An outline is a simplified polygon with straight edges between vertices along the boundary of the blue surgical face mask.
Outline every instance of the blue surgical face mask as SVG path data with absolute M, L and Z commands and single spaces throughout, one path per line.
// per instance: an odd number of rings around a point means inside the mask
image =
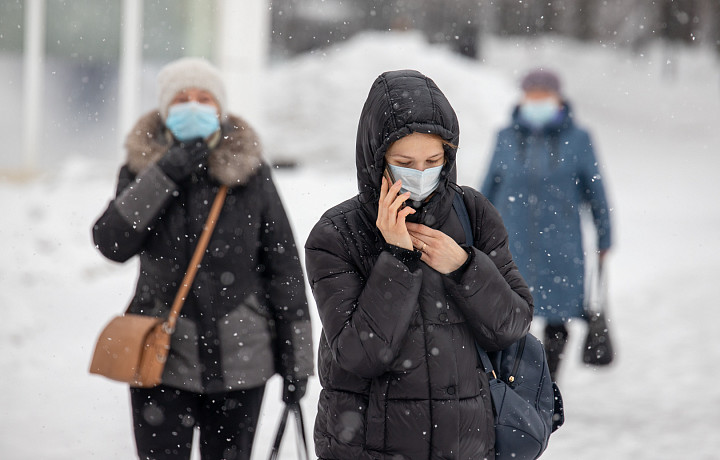
M 414 201 L 421 201 L 428 197 L 439 186 L 441 172 L 444 165 L 439 166 L 426 169 L 422 171 L 414 169 L 396 166 L 388 164 L 394 178 L 402 181 L 402 187 L 400 193 L 410 192 L 410 199 Z
M 165 124 L 172 133 L 174 137 L 180 141 L 186 141 L 197 137 L 206 138 L 215 132 L 220 128 L 219 120 L 217 110 L 214 106 L 190 101 L 192 102 L 180 103 L 170 106 Z
M 524 102 L 520 107 L 520 116 L 532 127 L 538 129 L 545 126 L 556 118 L 560 109 L 556 101 L 550 98 L 549 98 Z

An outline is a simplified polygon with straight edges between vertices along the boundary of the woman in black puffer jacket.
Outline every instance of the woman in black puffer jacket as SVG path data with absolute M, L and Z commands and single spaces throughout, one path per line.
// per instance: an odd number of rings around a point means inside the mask
M 506 347 L 527 333 L 532 317 L 532 297 L 513 261 L 508 246 L 507 233 L 496 210 L 478 191 L 455 185 L 455 156 L 459 139 L 458 121 L 451 105 L 432 80 L 413 70 L 386 72 L 374 82 L 362 112 L 358 128 L 356 157 L 359 195 L 327 211 L 313 229 L 306 243 L 306 266 L 323 326 L 318 365 L 322 387 L 315 427 L 316 454 L 322 459 L 412 459 L 473 459 L 494 458 L 494 425 L 487 377 L 478 366 L 475 342 L 491 352 Z M 461 193 L 471 221 L 475 241 L 466 246 L 462 224 L 452 206 L 455 193 Z
M 312 372 L 312 339 L 303 274 L 291 228 L 267 165 L 262 161 L 259 139 L 246 121 L 224 112 L 224 87 L 217 70 L 201 59 L 185 58 L 167 65 L 158 76 L 159 108 L 139 120 L 126 139 L 127 161 L 120 171 L 116 196 L 93 227 L 94 240 L 99 250 L 108 258 L 122 263 L 136 255 L 140 258 L 139 277 L 129 309 L 130 313 L 167 317 L 220 185 L 228 185 L 228 194 L 198 272 L 181 311 L 162 378 L 162 384 L 154 388 L 131 388 L 131 399 L 138 456 L 143 459 L 189 459 L 194 427 L 200 428 L 200 449 L 203 459 L 249 459 L 266 381 L 277 372 L 284 377 L 284 399 L 288 402 L 298 401 L 304 394 L 308 377 Z

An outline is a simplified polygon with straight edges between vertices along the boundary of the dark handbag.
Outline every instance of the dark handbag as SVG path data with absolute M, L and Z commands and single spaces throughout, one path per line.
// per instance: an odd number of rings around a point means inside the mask
M 170 339 L 173 332 L 181 309 L 188 294 L 223 205 L 227 190 L 227 186 L 221 186 L 217 194 L 181 285 L 176 295 L 167 319 L 128 313 L 113 318 L 105 327 L 97 340 L 89 372 L 104 376 L 110 379 L 130 384 L 134 387 L 151 388 L 161 383 L 163 371 L 170 347 Z
M 287 420 L 291 411 L 295 416 L 298 439 L 298 454 L 297 458 L 302 459 L 309 459 L 309 454 L 307 441 L 305 431 L 303 416 L 300 404 L 298 402 L 291 404 L 286 404 L 277 430 L 274 443 L 269 458 L 271 460 L 277 460 L 283 436 L 286 428 Z
M 593 366 L 606 366 L 613 362 L 615 352 L 610 334 L 607 316 L 607 283 L 602 264 L 598 262 L 597 273 L 591 273 L 590 288 L 584 304 L 584 317 L 588 323 L 588 328 L 583 347 L 583 363 Z
M 480 362 L 488 377 L 493 408 L 495 429 L 495 460 L 533 460 L 539 457 L 546 449 L 551 434 L 564 423 L 564 413 L 562 397 L 556 384 L 552 382 L 543 344 L 529 332 L 527 335 L 510 346 L 500 351 L 489 354 L 476 343 L 476 347 Z M 473 234 L 469 216 L 461 194 L 457 192 L 452 203 L 463 227 L 467 244 L 473 246 Z

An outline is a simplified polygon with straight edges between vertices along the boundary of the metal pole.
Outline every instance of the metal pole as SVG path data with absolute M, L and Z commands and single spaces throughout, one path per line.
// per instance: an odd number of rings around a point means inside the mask
M 137 115 L 137 110 L 140 91 L 139 77 L 140 73 L 142 56 L 142 22 L 143 0 L 123 0 L 123 11 L 121 27 L 121 41 L 119 75 L 118 106 L 119 106 L 118 127 L 120 139 L 124 139 L 130 130 Z
M 43 82 L 45 27 L 45 0 L 26 0 L 24 20 L 25 24 L 24 45 L 24 64 L 23 121 L 24 165 L 28 172 L 35 171 L 37 164 L 37 155 L 39 135 L 41 131 L 42 117 L 40 107 L 43 89 Z

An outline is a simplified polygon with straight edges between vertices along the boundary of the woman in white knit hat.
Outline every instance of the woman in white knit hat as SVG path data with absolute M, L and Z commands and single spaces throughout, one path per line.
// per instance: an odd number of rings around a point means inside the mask
M 94 242 L 105 257 L 122 263 L 138 254 L 140 261 L 139 279 L 129 309 L 131 313 L 166 317 L 206 221 L 212 201 L 222 184 L 229 190 L 214 232 L 179 317 L 160 386 L 130 389 L 136 448 L 141 459 L 190 459 L 194 428 L 200 431 L 200 451 L 203 459 L 249 459 L 266 381 L 277 372 L 284 378 L 283 398 L 287 403 L 298 402 L 305 392 L 307 380 L 313 369 L 312 339 L 303 274 L 291 228 L 267 166 L 262 160 L 259 138 L 245 120 L 227 113 L 225 88 L 218 70 L 200 58 L 184 58 L 166 65 L 158 75 L 159 108 L 141 117 L 126 139 L 127 160 L 120 170 L 116 195 L 93 227 Z

